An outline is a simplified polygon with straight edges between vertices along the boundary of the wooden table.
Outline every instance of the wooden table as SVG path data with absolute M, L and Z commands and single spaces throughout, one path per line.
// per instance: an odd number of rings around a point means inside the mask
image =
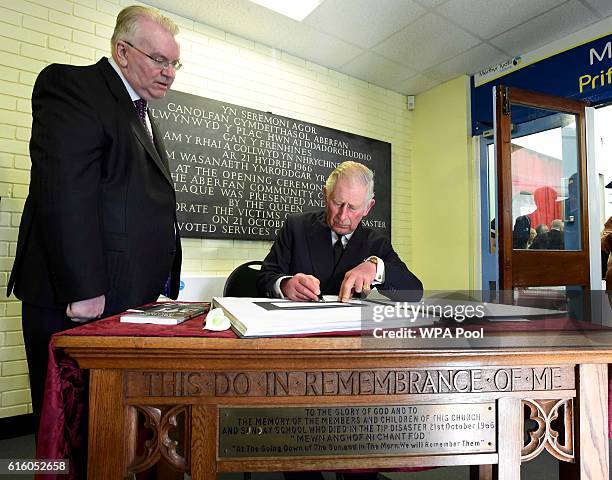
M 496 335 L 493 348 L 414 349 L 365 349 L 360 337 L 272 338 L 257 339 L 58 336 L 55 345 L 77 360 L 81 368 L 90 369 L 89 441 L 88 478 L 117 480 L 162 458 L 176 469 L 189 472 L 194 480 L 213 480 L 218 472 L 320 470 L 422 466 L 482 465 L 479 478 L 520 479 L 520 465 L 546 450 L 560 459 L 565 478 L 608 480 L 608 363 L 612 363 L 612 333 L 586 332 L 579 334 L 530 334 Z M 497 414 L 495 450 L 485 453 L 400 454 L 234 458 L 221 455 L 218 450 L 219 408 L 234 407 L 427 405 L 494 402 Z M 137 417 L 146 418 L 154 437 L 145 456 L 136 453 Z M 178 416 L 186 419 L 180 430 L 185 452 L 176 451 L 168 436 Z M 523 441 L 524 407 L 538 425 L 527 446 Z M 564 427 L 559 434 L 553 420 L 558 415 Z

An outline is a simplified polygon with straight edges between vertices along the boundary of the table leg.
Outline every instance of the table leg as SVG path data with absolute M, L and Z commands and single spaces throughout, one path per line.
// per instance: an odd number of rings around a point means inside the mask
M 558 463 L 559 468 L 559 472 L 558 479 L 561 480 L 575 480 L 579 478 L 579 466 L 575 463 L 571 463 L 560 461 Z
M 92 369 L 90 373 L 89 402 L 88 464 L 88 478 L 100 480 L 115 480 L 123 478 L 125 469 L 124 465 L 125 457 L 123 433 L 124 433 L 125 408 L 123 398 L 122 370 Z
M 124 436 L 125 446 L 125 463 L 126 469 L 130 467 L 134 461 L 136 457 L 138 430 L 138 414 L 136 409 L 131 406 L 126 407 L 125 420 L 125 432 Z
M 498 399 L 498 410 L 497 414 L 498 418 L 497 426 L 498 430 L 498 464 L 493 467 L 493 478 L 499 480 L 520 480 L 521 451 L 523 442 L 522 421 L 521 399 L 517 398 L 508 397 Z
M 577 434 L 578 438 L 575 455 L 579 466 L 579 480 L 609 480 L 609 445 L 607 436 L 608 432 L 608 366 L 604 364 L 581 364 L 579 368 L 578 405 L 578 427 Z
M 493 476 L 493 465 L 471 465 L 470 468 L 470 480 L 492 480 Z
M 217 410 L 216 406 L 208 405 L 192 405 L 191 410 L 191 476 L 192 480 L 215 480 L 217 476 L 216 461 L 217 433 Z

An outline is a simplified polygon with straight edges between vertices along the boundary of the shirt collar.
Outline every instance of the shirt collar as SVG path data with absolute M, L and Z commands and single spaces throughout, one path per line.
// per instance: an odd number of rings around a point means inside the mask
M 354 233 L 354 231 L 350 233 L 343 235 L 343 245 L 345 248 L 347 244 Z M 335 244 L 338 238 L 338 234 L 332 230 L 330 228 L 331 232 L 332 244 Z
M 132 101 L 139 100 L 141 98 L 135 91 L 129 83 L 116 63 L 112 57 L 109 57 L 108 60 L 110 64 L 117 73 L 124 84 L 129 94 Z

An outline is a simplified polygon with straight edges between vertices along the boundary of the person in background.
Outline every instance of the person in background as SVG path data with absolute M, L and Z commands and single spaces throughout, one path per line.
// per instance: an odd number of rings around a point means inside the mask
M 515 223 L 513 229 L 513 249 L 526 249 L 530 237 L 531 223 L 530 219 L 527 215 L 523 215 L 516 218 Z
M 531 244 L 530 249 L 547 249 L 548 241 L 548 232 L 549 230 L 546 224 L 541 223 L 536 226 L 536 236 Z
M 181 260 L 181 250 L 175 214 L 175 194 L 161 135 L 147 113 L 147 102 L 164 96 L 172 84 L 180 65 L 180 48 L 175 39 L 178 29 L 174 22 L 153 9 L 133 5 L 119 12 L 111 42 L 111 58 L 102 58 L 96 64 L 82 67 L 54 64 L 43 69 L 36 80 L 32 95 L 31 176 L 29 191 L 21 221 L 16 255 L 8 286 L 22 302 L 22 324 L 29 371 L 34 415 L 41 413 L 50 336 L 85 321 L 112 314 L 156 300 L 166 286 L 170 297 L 177 297 Z
M 565 250 L 564 241 L 564 225 L 563 221 L 559 219 L 552 220 L 550 232 L 549 230 L 548 234 L 548 243 L 547 248 L 550 250 Z
M 373 229 L 363 226 L 361 221 L 375 205 L 373 172 L 365 166 L 357 162 L 347 161 L 340 164 L 329 176 L 324 188 L 325 210 L 292 215 L 287 218 L 263 264 L 257 280 L 259 290 L 270 297 L 281 297 L 296 301 L 317 301 L 321 294 L 338 295 L 340 301 L 348 301 L 354 293 L 368 293 L 374 285 L 383 293 L 392 293 L 396 291 L 410 291 L 417 300 L 421 298 L 423 287 L 421 281 L 411 273 L 392 247 L 388 239 Z
M 530 228 L 529 238 L 527 242 L 526 248 L 530 248 L 537 235 L 537 233 L 535 229 L 534 228 Z

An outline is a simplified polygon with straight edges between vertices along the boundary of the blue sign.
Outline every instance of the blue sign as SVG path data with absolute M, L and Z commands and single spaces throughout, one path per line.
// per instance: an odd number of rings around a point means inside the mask
M 472 123 L 472 135 L 479 135 L 493 127 L 493 87 L 499 85 L 519 88 L 574 99 L 584 100 L 595 106 L 605 104 L 612 101 L 612 33 L 554 55 L 548 58 L 515 70 L 476 87 L 474 83 L 475 77 L 471 77 Z M 512 120 L 515 125 L 533 118 L 521 118 L 520 109 L 515 113 L 513 108 Z M 521 56 L 508 61 L 508 68 L 520 66 Z M 492 69 L 503 68 L 504 64 Z

